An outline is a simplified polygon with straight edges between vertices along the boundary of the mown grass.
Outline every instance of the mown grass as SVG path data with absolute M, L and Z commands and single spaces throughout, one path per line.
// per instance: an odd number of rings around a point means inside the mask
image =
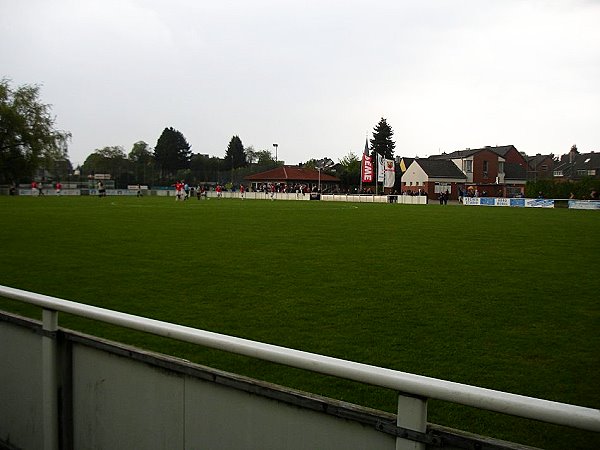
M 0 278 L 2 284 L 170 322 L 443 379 L 596 408 L 600 407 L 598 376 L 600 366 L 599 249 L 600 213 L 589 211 L 304 202 L 219 200 L 178 202 L 165 198 L 0 198 L 2 220 Z M 393 392 L 209 350 L 61 314 L 61 325 L 270 381 L 393 412 L 396 398 Z M 599 434 L 580 432 L 431 400 L 429 421 L 546 448 L 600 448 Z M 39 312 L 4 300 L 0 306 L 39 316 Z

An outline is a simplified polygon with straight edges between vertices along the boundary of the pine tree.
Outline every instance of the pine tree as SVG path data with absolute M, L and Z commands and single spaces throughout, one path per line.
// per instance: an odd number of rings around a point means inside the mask
M 385 118 L 381 118 L 381 119 L 373 131 L 373 137 L 370 141 L 373 152 L 372 154 L 377 153 L 383 156 L 387 159 L 393 159 L 395 144 L 393 140 L 392 141 L 393 132 L 392 128 L 388 125 Z
M 162 177 L 167 177 L 171 176 L 179 170 L 188 169 L 190 164 L 191 152 L 191 147 L 181 132 L 171 127 L 165 128 L 158 140 L 154 152 L 154 157 Z
M 228 145 L 225 158 L 225 162 L 229 170 L 247 166 L 246 156 L 242 142 L 238 135 L 234 135 L 231 139 Z

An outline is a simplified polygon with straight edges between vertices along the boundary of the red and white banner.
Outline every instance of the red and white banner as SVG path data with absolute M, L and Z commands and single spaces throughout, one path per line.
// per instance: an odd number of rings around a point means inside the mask
M 373 183 L 373 169 L 372 158 L 363 153 L 361 170 L 362 174 L 362 182 L 367 183 Z
M 390 188 L 394 187 L 395 183 L 395 165 L 394 160 L 389 159 L 385 159 L 385 166 L 384 187 L 386 188 Z

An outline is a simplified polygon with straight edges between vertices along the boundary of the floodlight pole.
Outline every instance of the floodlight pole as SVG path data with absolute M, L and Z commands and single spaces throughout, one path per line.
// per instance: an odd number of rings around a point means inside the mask
M 321 168 L 319 167 L 317 167 L 318 173 L 318 192 L 321 193 Z
M 278 147 L 278 143 L 273 143 L 273 145 L 275 148 L 275 161 L 277 165 L 278 162 L 278 158 L 277 153 Z

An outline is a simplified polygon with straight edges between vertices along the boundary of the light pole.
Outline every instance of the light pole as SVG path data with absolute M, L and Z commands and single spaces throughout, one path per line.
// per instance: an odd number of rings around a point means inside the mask
M 321 190 L 321 172 L 322 168 L 321 167 L 317 167 L 318 173 L 318 191 L 320 194 Z
M 275 156 L 275 161 L 277 165 L 278 159 L 277 153 L 278 147 L 278 143 L 273 143 L 274 148 L 275 146 L 275 151 L 276 155 Z

